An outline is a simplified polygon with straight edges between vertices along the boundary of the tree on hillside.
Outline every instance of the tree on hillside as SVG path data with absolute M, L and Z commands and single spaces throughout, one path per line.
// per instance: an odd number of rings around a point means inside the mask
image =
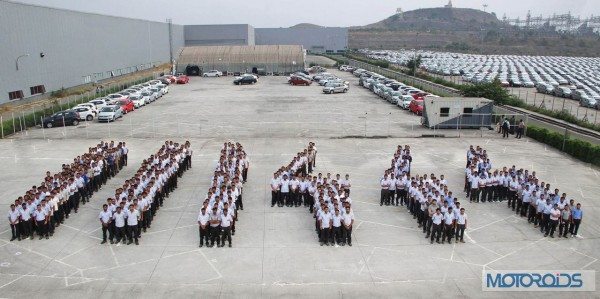
M 416 70 L 420 67 L 422 60 L 421 54 L 416 57 L 414 57 L 408 61 L 407 66 L 408 69 L 409 67 L 409 73 L 407 74 L 414 76 L 416 72 Z

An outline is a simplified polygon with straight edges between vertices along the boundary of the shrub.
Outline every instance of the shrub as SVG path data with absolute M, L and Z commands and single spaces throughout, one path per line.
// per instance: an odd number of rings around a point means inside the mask
M 526 135 L 531 138 L 560 150 L 584 162 L 599 166 L 600 166 L 600 146 L 592 144 L 589 142 L 563 135 L 563 134 L 552 132 L 546 129 L 528 125 Z

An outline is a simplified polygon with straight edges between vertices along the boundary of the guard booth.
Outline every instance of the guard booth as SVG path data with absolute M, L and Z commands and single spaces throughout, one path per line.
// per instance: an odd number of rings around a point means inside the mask
M 492 128 L 493 101 L 485 98 L 451 97 L 431 97 L 429 96 L 424 99 L 424 107 L 422 119 L 423 125 L 430 128 L 443 129 L 478 129 L 482 127 Z

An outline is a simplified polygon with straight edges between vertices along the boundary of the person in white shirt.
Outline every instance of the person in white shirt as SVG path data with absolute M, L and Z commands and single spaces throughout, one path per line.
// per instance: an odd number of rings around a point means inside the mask
M 42 210 L 42 205 L 38 204 L 37 209 L 33 212 L 33 216 L 35 221 L 37 230 L 38 230 L 39 238 L 40 240 L 44 237 L 49 240 L 48 229 L 48 220 L 47 211 L 43 209 Z
M 15 241 L 13 240 L 17 239 L 21 241 L 20 229 L 19 228 L 20 213 L 18 209 L 16 209 L 15 204 L 10 204 L 10 209 L 8 213 L 8 218 L 11 230 L 12 236 L 13 237 L 9 240 L 11 241 Z
M 348 246 L 352 246 L 352 239 L 351 237 L 352 233 L 352 229 L 354 221 L 354 215 L 352 211 L 351 210 L 350 204 L 346 204 L 345 211 L 343 215 L 342 221 L 344 232 L 344 236 L 342 244 L 343 247 L 347 242 Z
M 549 224 L 547 224 L 545 234 L 546 238 L 549 234 L 551 238 L 554 238 L 554 233 L 558 224 L 559 220 L 561 216 L 561 212 L 556 202 L 550 212 L 549 220 Z
M 110 236 L 110 243 L 113 244 L 113 232 L 112 232 L 110 223 L 112 222 L 112 213 L 108 210 L 108 206 L 109 205 L 105 204 L 103 205 L 103 209 L 99 214 L 99 219 L 101 223 L 102 232 L 103 238 L 101 244 L 105 244 L 107 241 L 107 232 L 109 232 Z
M 338 244 L 339 246 L 342 242 L 343 237 L 342 220 L 342 216 L 338 208 L 335 208 L 334 213 L 332 216 L 332 232 L 333 232 L 330 238 L 330 242 L 333 244 Z
M 129 206 L 129 210 L 126 212 L 127 232 L 128 238 L 129 240 L 127 244 L 128 245 L 132 244 L 134 239 L 136 245 L 139 245 L 138 239 L 139 237 L 139 229 L 138 224 L 140 219 L 140 215 L 139 210 L 135 207 L 135 203 Z
M 435 213 L 432 216 L 432 231 L 430 239 L 430 243 L 433 244 L 433 241 L 435 237 L 437 243 L 441 243 L 439 242 L 442 232 L 442 222 L 444 217 L 441 213 L 441 209 L 437 208 Z
M 216 240 L 217 242 L 217 247 L 219 247 L 219 241 L 220 237 L 219 235 L 221 219 L 221 213 L 219 213 L 218 208 L 217 206 L 213 206 L 212 211 L 209 216 L 210 236 L 210 241 L 211 241 L 210 245 L 206 245 L 209 247 L 213 247 L 215 242 Z
M 464 208 L 460 208 L 460 212 L 456 215 L 456 226 L 455 241 L 458 242 L 465 243 L 463 239 L 464 235 L 464 232 L 467 227 L 467 215 Z
M 232 213 L 229 213 L 226 205 L 221 215 L 220 220 L 220 224 L 222 232 L 221 233 L 221 244 L 219 245 L 217 240 L 217 247 L 224 247 L 225 245 L 225 240 L 229 241 L 228 242 L 228 247 L 232 247 L 231 238 L 231 227 L 234 221 L 233 216 L 232 218 Z
M 116 209 L 115 213 L 112 215 L 112 219 L 114 222 L 116 242 L 117 245 L 122 240 L 123 244 L 125 244 L 126 238 L 125 226 L 125 222 L 126 216 L 124 211 L 123 213 L 121 206 L 117 206 Z
M 199 226 L 199 230 L 200 240 L 199 247 L 203 247 L 203 246 L 205 242 L 208 247 L 209 241 L 209 228 L 208 230 L 210 216 L 205 207 L 203 207 L 199 213 L 197 221 Z
M 325 205 L 322 212 L 320 215 L 319 224 L 320 222 L 320 232 L 321 240 L 320 244 L 322 247 L 325 243 L 325 245 L 329 246 L 329 238 L 333 220 L 332 219 L 332 215 L 329 211 L 329 208 Z
M 442 238 L 442 245 L 447 239 L 448 244 L 451 244 L 452 237 L 455 230 L 455 215 L 452 207 L 447 207 L 447 211 L 444 215 L 444 235 Z
M 290 181 L 287 176 L 287 175 L 284 174 L 280 182 L 280 206 L 282 207 L 284 202 L 287 207 L 289 207 L 293 206 L 289 193 L 290 191 Z

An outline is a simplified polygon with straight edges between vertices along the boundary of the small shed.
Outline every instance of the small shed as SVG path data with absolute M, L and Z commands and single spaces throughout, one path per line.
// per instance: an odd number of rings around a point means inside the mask
M 477 129 L 483 127 L 492 127 L 493 101 L 485 98 L 453 97 L 425 97 L 424 102 L 423 117 L 422 122 L 425 127 L 443 129 L 469 129 L 467 128 Z

